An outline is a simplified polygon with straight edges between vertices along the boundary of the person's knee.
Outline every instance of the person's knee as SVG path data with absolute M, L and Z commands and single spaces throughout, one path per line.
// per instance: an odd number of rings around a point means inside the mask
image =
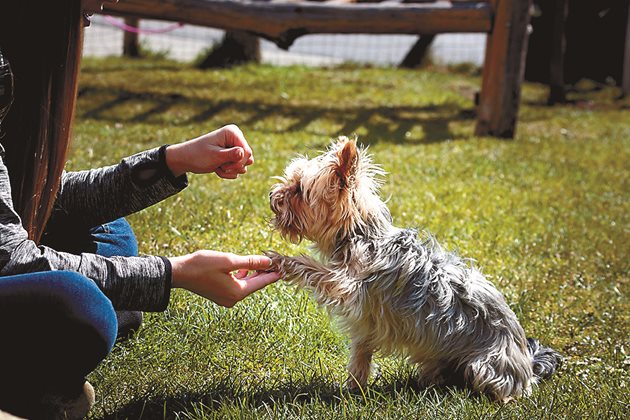
M 116 315 L 111 302 L 99 289 L 93 281 L 75 272 L 61 271 L 52 271 L 26 274 L 4 278 L 0 288 L 0 329 L 10 346 L 0 346 L 0 371 L 5 377 L 13 379 L 35 375 L 41 376 L 41 382 L 52 381 L 62 377 L 72 380 L 79 380 L 95 369 L 111 350 L 116 339 L 117 329 Z

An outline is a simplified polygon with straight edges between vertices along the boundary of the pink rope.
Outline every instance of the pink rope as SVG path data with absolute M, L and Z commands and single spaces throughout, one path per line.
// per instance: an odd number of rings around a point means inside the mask
M 112 16 L 104 15 L 104 19 L 110 24 L 122 30 L 133 33 L 140 34 L 160 34 L 170 32 L 175 30 L 185 25 L 182 23 L 176 23 L 160 29 L 141 29 L 138 27 L 128 25 L 123 22 L 122 23 Z

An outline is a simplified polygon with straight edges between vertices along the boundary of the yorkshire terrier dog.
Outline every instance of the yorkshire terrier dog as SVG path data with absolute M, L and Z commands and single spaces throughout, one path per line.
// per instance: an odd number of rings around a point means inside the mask
M 313 159 L 301 158 L 292 161 L 270 194 L 270 206 L 275 215 L 272 224 L 285 237 L 296 243 L 305 238 L 312 241 L 321 258 L 317 260 L 304 255 L 292 257 L 269 251 L 275 267 L 289 282 L 313 292 L 316 300 L 340 318 L 351 339 L 351 350 L 346 387 L 352 389 L 366 386 L 370 372 L 372 355 L 376 350 L 386 354 L 399 353 L 420 366 L 421 384 L 451 385 L 462 384 L 495 400 L 506 402 L 529 393 L 533 385 L 553 374 L 561 362 L 561 356 L 554 350 L 540 346 L 537 340 L 527 338 L 515 315 L 497 289 L 475 268 L 457 256 L 444 250 L 431 238 L 420 241 L 416 230 L 394 227 L 388 207 L 377 195 L 385 173 L 355 141 L 342 136 L 325 153 Z

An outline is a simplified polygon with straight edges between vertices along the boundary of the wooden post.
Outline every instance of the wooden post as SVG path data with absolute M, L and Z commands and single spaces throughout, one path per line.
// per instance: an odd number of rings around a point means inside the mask
M 123 40 L 123 55 L 127 57 L 131 57 L 135 58 L 140 57 L 139 38 L 138 34 L 133 32 L 128 31 L 124 31 Z M 125 17 L 124 21 L 125 25 L 137 28 L 139 27 L 139 19 L 135 17 Z
M 630 4 L 628 10 L 628 17 L 626 25 L 625 49 L 624 56 L 623 70 L 622 83 L 622 95 L 626 96 L 630 95 Z
M 564 78 L 564 61 L 566 49 L 566 42 L 565 25 L 568 13 L 568 0 L 554 0 L 555 9 L 553 12 L 553 24 L 551 44 L 551 52 L 549 74 L 549 90 L 548 104 L 552 105 L 559 102 L 561 103 L 566 101 L 566 96 Z
M 529 27 L 531 0 L 491 0 L 495 14 L 493 27 L 487 38 L 486 50 L 481 91 L 477 113 L 476 135 L 483 136 L 489 135 L 499 137 L 510 138 L 514 137 L 520 99 L 521 85 L 523 79 Z

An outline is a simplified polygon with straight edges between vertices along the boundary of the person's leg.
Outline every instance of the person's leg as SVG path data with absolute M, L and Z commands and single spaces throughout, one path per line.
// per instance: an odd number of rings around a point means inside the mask
M 117 325 L 115 313 L 110 301 L 98 288 L 93 281 L 74 272 L 52 271 L 0 277 L 0 332 L 2 339 L 0 346 L 0 408 L 16 414 L 31 417 L 43 416 L 41 403 L 46 395 L 73 396 L 82 392 L 86 375 L 95 369 L 111 350 L 116 339 Z
M 129 223 L 123 217 L 112 222 L 92 228 L 88 231 L 89 237 L 89 243 L 94 244 L 96 254 L 108 257 L 117 256 L 138 256 L 138 246 L 136 237 Z
M 78 254 L 85 252 L 93 253 L 107 257 L 118 256 L 138 256 L 137 240 L 132 228 L 123 217 L 111 222 L 87 229 L 83 228 L 78 229 L 72 225 L 70 218 L 54 217 L 46 229 L 42 243 L 56 250 Z M 117 311 L 118 325 L 118 339 L 124 339 L 128 338 L 141 326 L 143 319 L 142 311 Z
M 123 217 L 112 222 L 93 228 L 89 230 L 90 240 L 96 247 L 95 254 L 102 255 L 107 257 L 116 256 L 138 256 L 138 246 L 136 237 L 130 225 Z M 116 315 L 118 320 L 118 339 L 123 340 L 128 338 L 141 326 L 143 319 L 142 311 L 116 311 Z
M 138 256 L 138 244 L 133 230 L 127 221 L 122 218 L 94 227 L 87 227 L 77 226 L 70 218 L 54 215 L 48 224 L 42 238 L 41 243 L 56 250 L 76 254 L 87 252 L 102 255 L 107 257 L 116 256 Z

